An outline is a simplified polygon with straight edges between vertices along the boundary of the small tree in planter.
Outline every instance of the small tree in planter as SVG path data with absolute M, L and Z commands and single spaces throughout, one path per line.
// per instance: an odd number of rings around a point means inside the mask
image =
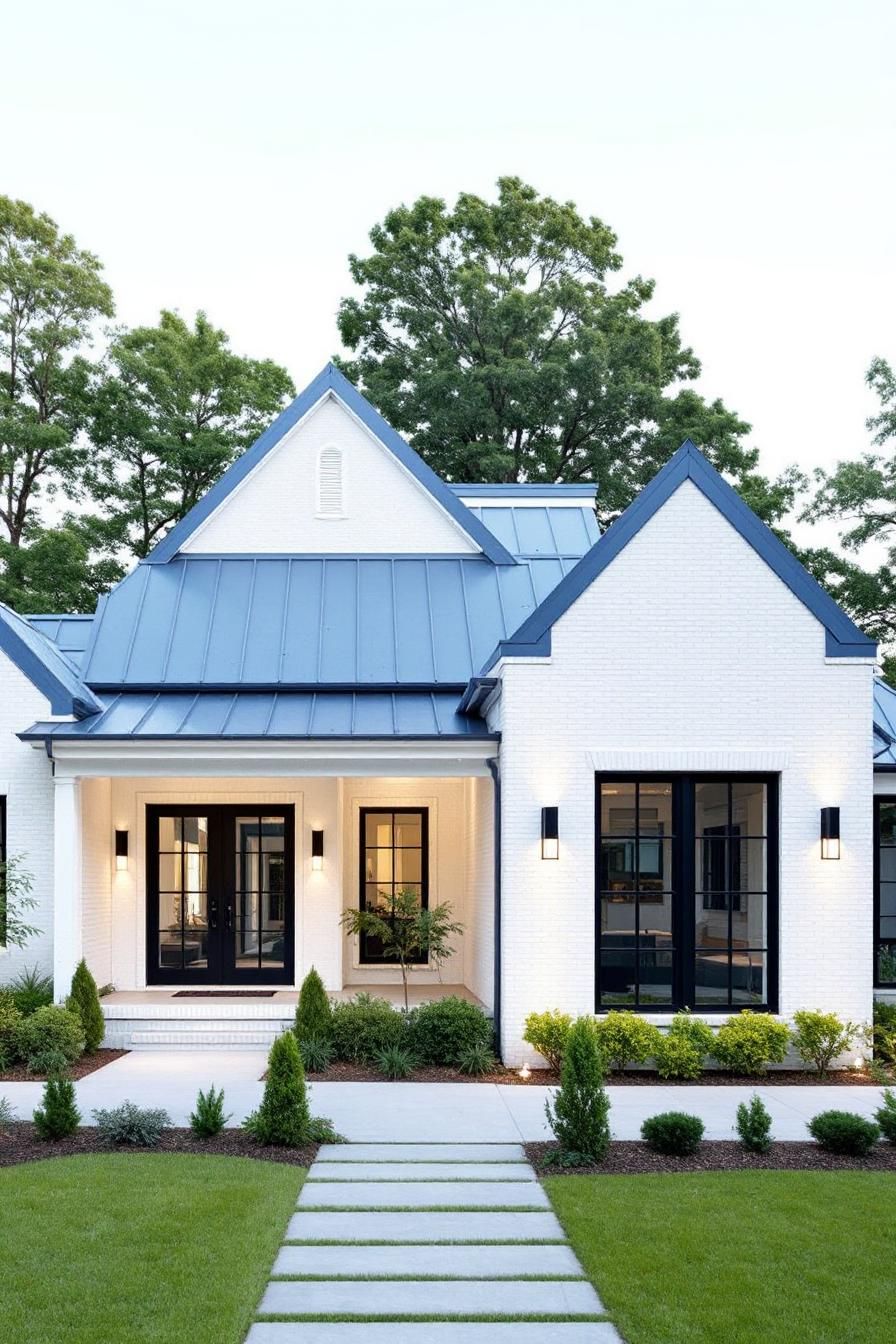
M 96 983 L 83 958 L 74 972 L 70 993 L 65 1005 L 69 1010 L 77 1012 L 81 1020 L 85 1038 L 85 1052 L 94 1053 L 101 1045 L 105 1032 L 105 1021 L 101 1007 Z
M 369 908 L 345 910 L 341 921 L 352 935 L 377 937 L 380 941 L 386 958 L 398 963 L 402 979 L 405 1012 L 408 1011 L 408 973 L 413 964 L 426 955 L 431 966 L 438 970 L 451 951 L 451 938 L 463 934 L 463 926 L 452 919 L 452 906 L 447 902 L 428 909 L 421 908 L 419 893 L 411 889 L 402 889 L 397 892 L 379 893 L 377 905 Z

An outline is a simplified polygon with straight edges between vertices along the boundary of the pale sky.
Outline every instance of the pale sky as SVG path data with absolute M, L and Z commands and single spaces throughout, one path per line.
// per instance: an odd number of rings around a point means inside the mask
M 235 351 L 281 361 L 301 387 L 339 348 L 334 312 L 349 286 L 346 258 L 390 207 L 427 193 L 453 200 L 461 189 L 489 195 L 499 174 L 513 174 L 607 222 L 617 233 L 627 275 L 639 272 L 657 280 L 656 312 L 679 311 L 684 335 L 703 361 L 702 393 L 720 397 L 752 423 L 764 470 L 831 464 L 868 446 L 864 419 L 874 407 L 862 379 L 874 354 L 896 361 L 896 172 L 896 5 L 890 0 L 669 0 L 450 0 L 332 0 L 328 3 L 214 0 L 46 0 L 28 6 L 5 0 L 0 27 L 0 191 L 32 202 L 102 258 L 116 297 L 118 322 L 152 323 L 164 305 L 190 316 L 200 307 L 229 332 Z

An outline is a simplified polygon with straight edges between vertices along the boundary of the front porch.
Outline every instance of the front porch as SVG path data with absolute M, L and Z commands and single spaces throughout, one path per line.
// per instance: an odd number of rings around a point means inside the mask
M 56 757 L 54 971 L 57 997 L 66 994 L 74 967 L 83 955 L 100 985 L 114 987 L 103 999 L 109 1046 L 264 1046 L 292 1020 L 300 982 L 314 966 L 334 1002 L 364 992 L 403 1004 L 400 970 L 373 940 L 348 936 L 341 922 L 343 912 L 410 887 L 429 908 L 447 902 L 464 932 L 454 937 L 442 965 L 417 964 L 409 972 L 410 1006 L 454 994 L 494 1011 L 494 787 L 482 744 L 454 745 L 450 761 L 433 742 L 426 774 L 384 774 L 381 748 L 376 763 L 352 752 L 353 773 L 334 773 L 340 753 L 335 743 L 326 761 L 317 750 L 311 774 L 308 746 L 301 752 L 305 773 L 277 773 L 276 750 L 265 744 L 265 758 L 239 776 L 201 773 L 203 747 L 193 748 L 190 774 L 131 772 L 125 760 Z

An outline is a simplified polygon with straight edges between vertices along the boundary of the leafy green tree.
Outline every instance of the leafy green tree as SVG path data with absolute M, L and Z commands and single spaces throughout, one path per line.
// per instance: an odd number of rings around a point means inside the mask
M 683 344 L 676 314 L 648 319 L 642 311 L 655 292 L 653 282 L 638 276 L 611 286 L 622 265 L 614 233 L 598 218 L 583 218 L 574 205 L 543 197 L 516 177 L 502 177 L 494 204 L 463 192 L 453 208 L 429 196 L 393 210 L 371 232 L 372 254 L 350 257 L 350 272 L 362 294 L 342 300 L 338 315 L 340 336 L 354 356 L 341 365 L 437 472 L 452 480 L 597 482 L 598 512 L 604 523 L 614 520 L 688 435 L 700 445 L 768 523 L 778 521 L 792 504 L 796 472 L 770 483 L 757 472 L 758 452 L 742 443 L 750 427 L 718 399 L 708 404 L 689 384 L 701 371 L 696 355 Z
M 33 894 L 33 878 L 18 856 L 12 854 L 0 866 L 0 948 L 23 948 L 29 940 L 40 933 L 40 929 L 26 922 L 25 913 L 37 908 L 37 901 Z
M 99 596 L 121 577 L 124 571 L 119 562 L 111 557 L 94 556 L 89 535 L 80 520 L 69 517 L 61 527 L 35 531 L 29 543 L 16 547 L 6 540 L 0 538 L 0 600 L 19 612 L 93 612 Z
M 88 342 L 96 319 L 113 314 L 112 293 L 101 274 L 102 266 L 94 255 L 79 248 L 71 235 L 61 233 L 53 220 L 26 203 L 0 195 L 0 518 L 13 548 L 21 545 L 36 522 L 40 496 L 53 494 L 63 482 L 68 495 L 76 498 L 88 448 L 80 432 L 85 422 L 89 400 L 92 366 L 79 352 Z
M 94 1053 L 101 1045 L 105 1032 L 105 1021 L 101 1006 L 96 982 L 83 958 L 78 964 L 73 975 L 70 993 L 66 1003 L 68 1009 L 77 1013 L 81 1021 L 85 1038 L 85 1052 Z
M 260 434 L 295 391 L 287 371 L 269 360 L 253 360 L 232 353 L 227 335 L 199 312 L 192 327 L 176 312 L 162 311 L 158 325 L 121 332 L 113 341 L 93 400 L 90 423 L 93 452 L 85 480 L 92 498 L 103 507 L 93 522 L 95 540 L 115 550 L 126 548 L 140 558 L 200 499 L 237 455 Z
M 840 461 L 832 473 L 815 470 L 816 493 L 801 517 L 807 521 L 832 520 L 843 525 L 840 537 L 842 552 L 827 548 L 812 549 L 804 558 L 812 572 L 865 630 L 890 648 L 884 660 L 884 672 L 896 681 L 896 507 L 896 373 L 887 361 L 879 357 L 873 360 L 866 374 L 866 383 L 879 399 L 880 409 L 865 422 L 877 451 L 865 452 L 856 458 Z M 884 549 L 882 562 L 873 568 L 864 568 L 860 559 L 868 544 Z
M 452 919 L 452 906 L 446 902 L 427 909 L 421 907 L 419 893 L 412 888 L 378 893 L 377 903 L 366 908 L 349 908 L 342 914 L 341 921 L 351 935 L 371 936 L 380 940 L 385 957 L 398 963 L 402 979 L 405 1012 L 409 1010 L 408 993 L 408 974 L 414 963 L 427 956 L 431 969 L 438 970 L 451 951 L 452 939 L 463 933 L 463 926 Z

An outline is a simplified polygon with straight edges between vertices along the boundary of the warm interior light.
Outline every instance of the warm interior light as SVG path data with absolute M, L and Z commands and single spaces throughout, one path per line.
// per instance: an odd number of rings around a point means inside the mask
M 127 830 L 122 830 L 116 829 L 115 834 L 115 866 L 117 871 L 126 871 L 128 867 L 128 844 L 129 834 Z
M 555 860 L 559 858 L 559 849 L 558 806 L 542 807 L 541 818 L 541 851 L 542 859 L 550 859 Z
M 524 1080 L 528 1080 L 532 1074 L 527 1063 L 525 1063 L 519 1071 L 519 1077 Z
M 323 867 L 323 844 L 324 834 L 323 830 L 312 830 L 311 836 L 312 840 L 311 849 L 311 863 L 313 871 L 320 871 Z
M 840 860 L 840 807 L 823 807 L 821 811 L 820 837 L 821 841 L 821 856 L 823 860 Z

